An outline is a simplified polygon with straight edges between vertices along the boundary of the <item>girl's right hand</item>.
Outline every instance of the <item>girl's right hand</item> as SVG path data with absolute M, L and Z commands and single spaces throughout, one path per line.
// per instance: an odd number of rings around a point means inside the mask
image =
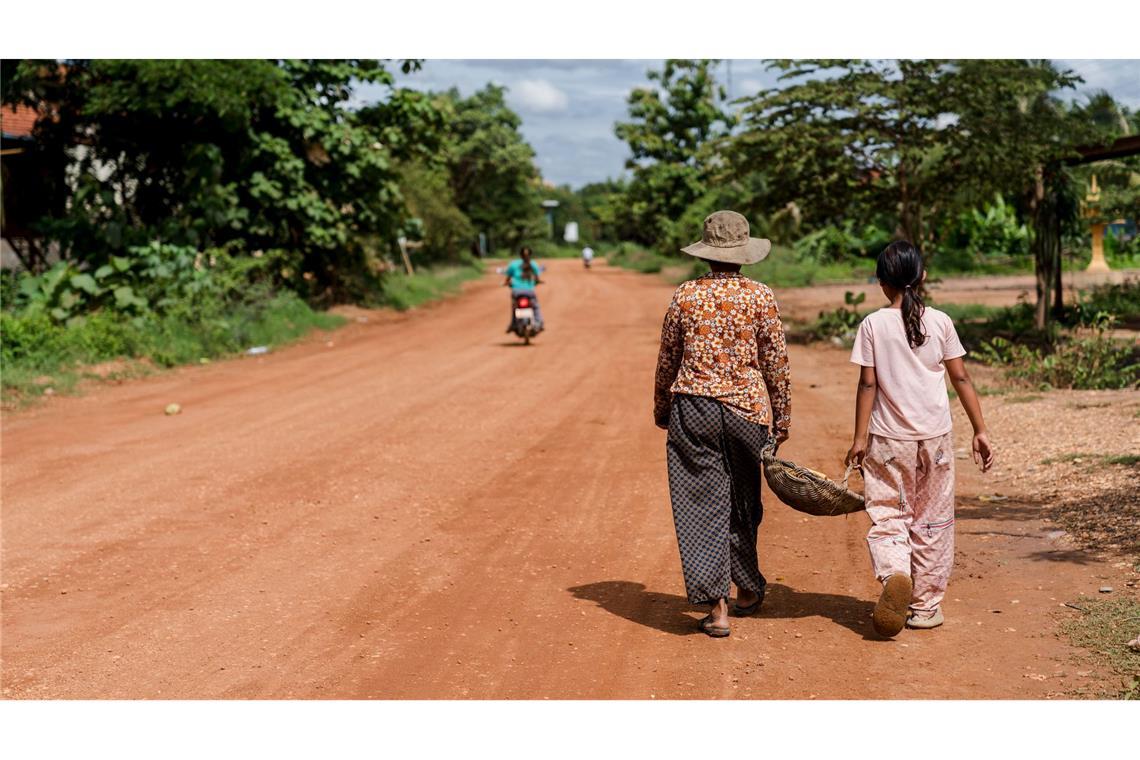
M 845 458 L 845 465 L 853 465 L 858 468 L 862 467 L 863 461 L 866 454 L 867 445 L 864 441 L 853 443 Z
M 983 473 L 989 470 L 994 461 L 994 454 L 985 432 L 979 432 L 974 435 L 972 445 L 974 461 L 980 468 Z

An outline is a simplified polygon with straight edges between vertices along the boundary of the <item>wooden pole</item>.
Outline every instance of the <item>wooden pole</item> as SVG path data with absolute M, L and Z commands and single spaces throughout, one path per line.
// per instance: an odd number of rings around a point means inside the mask
M 410 276 L 414 275 L 414 270 L 409 256 L 407 250 L 407 240 L 401 237 L 398 241 L 400 250 L 407 274 Z

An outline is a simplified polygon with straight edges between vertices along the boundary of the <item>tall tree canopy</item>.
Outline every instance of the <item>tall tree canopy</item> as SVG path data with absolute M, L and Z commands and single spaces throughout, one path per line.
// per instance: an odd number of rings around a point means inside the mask
M 492 246 L 515 246 L 525 239 L 543 231 L 541 200 L 541 180 L 534 161 L 534 151 L 520 134 L 521 118 L 505 104 L 505 88 L 490 84 L 466 99 L 453 89 L 446 94 L 454 113 L 448 126 L 448 140 L 445 153 L 456 203 L 478 230 L 486 233 Z
M 93 268 L 132 248 L 156 241 L 201 249 L 224 246 L 235 253 L 273 256 L 282 284 L 320 300 L 348 299 L 373 288 L 399 236 L 423 228 L 436 255 L 453 256 L 482 231 L 498 244 L 513 245 L 541 228 L 540 179 L 532 150 L 519 133 L 520 118 L 505 105 L 502 88 L 490 86 L 465 99 L 456 92 L 431 94 L 397 86 L 392 63 L 370 60 L 104 60 L 34 61 L 3 61 L 3 99 L 6 104 L 27 104 L 39 110 L 31 159 L 37 178 L 37 203 L 27 224 L 36 234 L 22 252 L 31 268 L 43 268 L 45 243 L 57 245 L 62 257 Z M 373 103 L 357 108 L 357 93 L 364 84 L 377 96 Z M 397 67 L 410 74 L 420 63 L 406 60 Z
M 951 228 L 946 220 L 999 194 L 1016 199 L 1033 226 L 1032 244 L 1038 276 L 1038 325 L 1045 325 L 1045 307 L 1058 292 L 1061 231 L 1077 219 L 1077 199 L 1064 161 L 1076 155 L 1077 145 L 1094 143 L 1112 133 L 1114 118 L 1103 113 L 1105 104 L 1090 104 L 1097 118 L 1067 108 L 1058 95 L 1081 81 L 1077 76 L 1043 61 L 1007 60 L 898 61 L 814 60 L 771 62 L 785 84 L 745 100 L 744 128 L 733 138 L 730 153 L 737 163 L 765 172 L 772 210 L 794 201 L 808 225 L 840 224 L 853 216 L 890 221 L 899 236 L 918 242 L 929 256 L 938 249 L 938 231 Z
M 723 109 L 724 89 L 716 83 L 712 70 L 716 60 L 667 60 L 662 70 L 648 72 L 648 78 L 655 86 L 634 89 L 627 99 L 630 119 L 615 126 L 615 134 L 629 145 L 632 154 L 626 165 L 634 172 L 627 190 L 625 214 L 637 240 L 651 245 L 670 238 L 675 223 L 692 204 L 706 192 L 710 172 L 716 165 L 715 140 L 728 132 L 732 118 Z

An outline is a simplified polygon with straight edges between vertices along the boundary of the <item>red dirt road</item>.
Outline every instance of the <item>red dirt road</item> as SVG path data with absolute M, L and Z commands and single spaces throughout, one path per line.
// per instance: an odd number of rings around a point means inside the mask
M 759 554 L 771 589 L 761 616 L 738 621 L 725 641 L 700 635 L 685 600 L 667 495 L 663 433 L 651 425 L 651 389 L 659 326 L 672 289 L 658 280 L 601 266 L 587 273 L 575 262 L 555 261 L 541 296 L 550 329 L 526 349 L 504 334 L 508 297 L 492 274 L 442 305 L 397 318 L 378 318 L 264 357 L 179 370 L 8 415 L 3 419 L 1 692 L 5 698 L 1032 698 L 1057 695 L 1096 678 L 1096 672 L 1073 673 L 1070 648 L 1052 634 L 1058 604 L 1094 587 L 1104 566 L 1049 539 L 1049 526 L 1027 513 L 1012 522 L 974 498 L 988 486 L 960 460 L 959 550 L 942 629 L 876 641 L 868 619 L 876 591 L 864 542 L 867 518 L 808 518 L 767 497 Z M 854 377 L 842 350 L 792 347 L 793 433 L 784 452 L 797 461 L 835 473 L 848 440 Z M 163 416 L 170 401 L 184 406 L 181 416 Z M 959 446 L 969 441 L 958 418 Z

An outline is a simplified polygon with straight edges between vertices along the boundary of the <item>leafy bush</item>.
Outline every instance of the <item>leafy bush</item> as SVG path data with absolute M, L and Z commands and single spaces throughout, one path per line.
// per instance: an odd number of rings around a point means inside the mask
M 807 234 L 795 242 L 794 248 L 798 258 L 802 261 L 810 261 L 823 263 L 862 258 L 875 258 L 883 248 L 894 239 L 891 233 L 872 225 L 857 226 L 848 220 L 842 227 L 828 226 Z
M 821 311 L 818 318 L 808 329 L 807 333 L 810 338 L 818 340 L 834 340 L 849 345 L 854 338 L 857 329 L 864 316 L 857 308 L 865 301 L 866 293 L 857 294 L 846 290 L 844 298 L 845 305 L 832 311 Z
M 979 261 L 996 258 L 1025 257 L 1029 255 L 1030 232 L 1027 226 L 1017 218 L 1016 210 L 1005 202 L 1000 194 L 995 196 L 994 202 L 981 209 L 973 209 L 959 215 L 952 237 L 955 246 L 968 252 Z
M 328 328 L 339 324 L 339 318 L 315 312 L 294 292 L 276 289 L 271 272 L 290 272 L 281 265 L 282 254 L 233 257 L 221 249 L 200 253 L 190 248 L 154 243 L 129 249 L 128 256 L 112 256 L 109 262 L 90 273 L 63 261 L 42 274 L 4 278 L 5 309 L 0 314 L 0 359 L 3 363 L 3 389 L 33 395 L 42 389 L 37 377 L 47 377 L 53 386 L 72 384 L 82 366 L 117 359 L 148 359 L 164 367 L 234 352 L 256 345 L 285 343 L 315 327 Z
M 161 366 L 172 366 L 239 351 L 255 345 L 278 345 L 294 340 L 314 328 L 331 329 L 344 321 L 340 317 L 316 312 L 292 292 L 275 293 L 265 285 L 252 287 L 238 302 L 207 301 L 194 308 L 178 307 L 163 314 L 151 313 L 143 318 L 109 310 L 99 310 L 69 325 L 58 322 L 43 310 L 20 313 L 0 311 L 0 361 L 3 365 L 2 384 L 6 396 L 14 391 L 20 395 L 38 395 L 46 385 L 68 387 L 77 379 L 83 366 L 118 359 L 148 359 Z
M 978 355 L 981 360 L 989 364 L 1002 367 L 1007 378 L 1040 388 L 1058 388 L 1092 390 L 1129 388 L 1140 384 L 1140 349 L 1135 345 L 1114 340 L 1105 334 L 1115 325 L 1112 315 L 1102 313 L 1089 335 L 1078 334 L 1056 341 L 1051 348 L 1023 345 L 1002 337 L 995 337 L 979 346 Z
M 1130 278 L 1120 283 L 1110 283 L 1097 286 L 1082 295 L 1066 317 L 1075 324 L 1090 325 L 1094 324 L 1098 314 L 1105 313 L 1114 315 L 1119 322 L 1130 324 L 1140 320 L 1140 279 Z
M 1131 238 L 1126 240 L 1123 235 L 1109 231 L 1105 234 L 1104 243 L 1105 258 L 1113 269 L 1135 268 L 1140 267 L 1140 234 L 1133 234 Z

